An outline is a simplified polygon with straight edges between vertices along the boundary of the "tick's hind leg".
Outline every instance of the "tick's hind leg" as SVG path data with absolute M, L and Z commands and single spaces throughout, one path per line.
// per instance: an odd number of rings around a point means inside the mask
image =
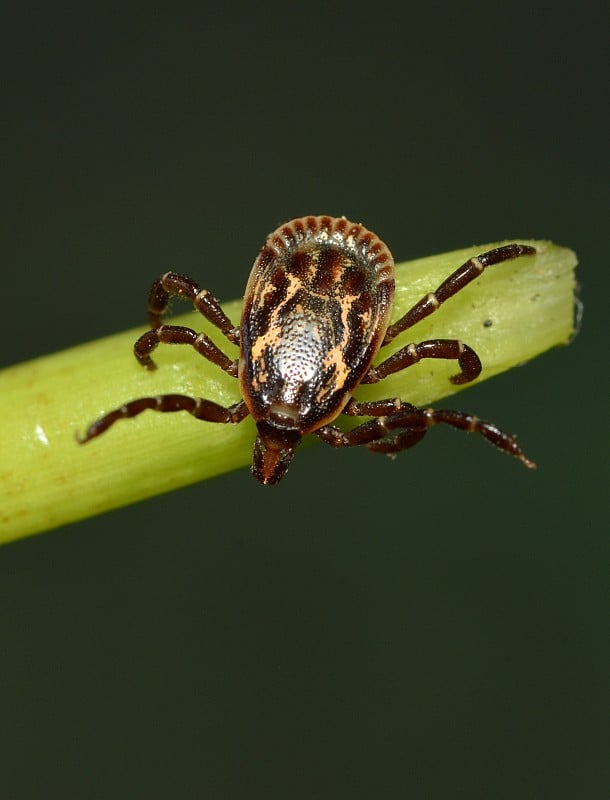
M 457 360 L 461 371 L 449 379 L 453 384 L 461 384 L 469 382 L 479 377 L 482 367 L 481 362 L 477 354 L 472 348 L 458 340 L 444 339 L 437 339 L 407 345 L 379 364 L 375 367 L 370 367 L 362 383 L 375 383 L 391 374 L 407 368 L 426 358 Z
M 513 259 L 523 255 L 534 255 L 537 249 L 528 245 L 510 244 L 486 252 L 476 257 L 471 258 L 456 270 L 433 292 L 426 295 L 420 300 L 401 318 L 388 327 L 383 344 L 389 343 L 401 332 L 411 327 L 432 313 L 443 303 L 458 292 L 475 279 L 489 266 Z
M 501 450 L 516 457 L 528 468 L 536 467 L 535 463 L 526 457 L 514 437 L 504 432 L 495 425 L 463 412 L 449 410 L 421 409 L 397 400 L 385 400 L 368 403 L 362 403 L 352 400 L 346 407 L 345 412 L 349 415 L 374 415 L 373 419 L 363 423 L 350 431 L 343 432 L 333 426 L 324 426 L 315 432 L 322 440 L 335 447 L 364 445 L 373 451 L 391 454 L 413 446 L 421 440 L 429 428 L 437 424 L 446 424 L 457 429 L 478 433 Z
M 164 413 L 171 413 L 181 411 L 185 411 L 199 420 L 220 423 L 231 423 L 235 424 L 241 422 L 249 413 L 245 403 L 241 401 L 229 407 L 225 407 L 209 400 L 176 394 L 166 394 L 152 397 L 140 398 L 129 402 L 103 416 L 91 424 L 83 436 L 77 435 L 78 443 L 83 444 L 102 434 L 116 422 L 122 419 L 134 417 L 147 410 L 152 410 Z
M 200 354 L 232 376 L 237 377 L 237 360 L 232 360 L 221 350 L 215 344 L 205 333 L 198 333 L 189 328 L 181 326 L 162 325 L 156 329 L 147 332 L 138 339 L 134 346 L 134 354 L 141 365 L 151 369 L 157 368 L 150 355 L 159 343 L 180 344 L 189 344 Z
M 150 327 L 157 330 L 161 325 L 163 316 L 168 306 L 171 297 L 176 296 L 192 301 L 196 309 L 225 335 L 229 341 L 235 344 L 239 344 L 240 336 L 239 327 L 234 326 L 232 322 L 223 311 L 218 300 L 207 290 L 203 289 L 189 277 L 173 272 L 168 272 L 154 282 L 149 293 L 148 304 Z

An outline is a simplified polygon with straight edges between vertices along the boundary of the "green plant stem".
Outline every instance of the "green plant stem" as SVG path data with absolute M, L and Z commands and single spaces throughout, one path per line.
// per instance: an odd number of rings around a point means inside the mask
M 127 422 L 120 422 L 102 437 L 79 447 L 74 434 L 84 431 L 95 418 L 131 399 L 168 392 L 200 395 L 228 405 L 239 400 L 238 382 L 187 348 L 160 347 L 154 356 L 160 368 L 152 373 L 141 368 L 132 355 L 132 344 L 144 328 L 138 328 L 0 371 L 0 543 L 39 532 L 250 464 L 255 431 L 251 418 L 236 426 L 201 423 L 185 414 L 167 415 L 147 413 Z M 528 242 L 538 247 L 538 254 L 491 267 L 481 277 L 386 349 L 386 355 L 408 342 L 435 338 L 459 338 L 476 349 L 483 363 L 482 380 L 530 359 L 556 345 L 567 343 L 573 333 L 573 319 L 576 257 L 570 250 L 545 242 Z M 399 396 L 417 405 L 428 404 L 458 390 L 447 378 L 455 372 L 455 364 L 427 361 L 377 384 L 361 387 L 357 395 L 363 399 Z M 498 246 L 497 242 L 400 264 L 396 267 L 396 297 L 393 320 L 435 286 L 470 256 Z M 232 357 L 237 351 L 193 311 L 173 321 L 208 331 Z M 227 303 L 224 308 L 233 320 L 239 319 L 240 301 Z

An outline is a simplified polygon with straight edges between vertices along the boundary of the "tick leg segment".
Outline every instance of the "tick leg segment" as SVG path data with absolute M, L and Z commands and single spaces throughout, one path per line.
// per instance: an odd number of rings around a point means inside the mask
M 161 326 L 142 335 L 136 342 L 134 346 L 134 354 L 141 365 L 150 369 L 155 369 L 156 365 L 150 355 L 159 343 L 178 344 L 184 344 L 191 345 L 197 352 L 232 376 L 237 377 L 237 360 L 232 360 L 221 350 L 215 344 L 205 333 L 199 333 L 189 328 L 181 326 L 161 325 Z
M 404 402 L 397 398 L 383 400 L 363 402 L 352 399 L 344 409 L 343 413 L 350 416 L 383 416 L 390 415 L 399 411 L 418 411 L 417 406 Z M 370 450 L 390 455 L 405 450 L 417 444 L 427 433 L 427 429 L 420 430 L 406 430 L 402 432 L 375 442 L 370 442 L 366 445 Z M 332 426 L 325 426 L 329 430 L 324 430 L 320 438 L 335 446 L 341 446 L 341 441 L 337 445 L 334 441 L 342 436 L 342 432 Z
M 417 407 L 398 398 L 386 399 L 371 401 L 359 401 L 352 398 L 344 408 L 342 413 L 349 416 L 387 416 L 397 412 L 406 410 L 417 411 Z
M 374 383 L 389 375 L 411 366 L 426 358 L 453 359 L 458 361 L 461 371 L 449 379 L 453 384 L 464 384 L 477 378 L 481 371 L 482 367 L 479 357 L 473 349 L 458 340 L 444 339 L 436 339 L 407 345 L 375 367 L 370 368 L 362 383 Z
M 407 429 L 387 438 L 383 432 L 379 432 L 379 426 L 375 426 L 379 436 L 383 437 L 378 440 L 368 441 L 363 444 L 371 451 L 391 455 L 412 447 L 420 441 L 427 432 L 427 428 L 417 429 Z M 314 432 L 321 440 L 334 447 L 353 446 L 363 443 L 358 441 L 351 441 L 349 436 L 333 425 L 326 425 Z M 348 433 L 359 431 L 362 426 L 359 426 Z M 381 427 L 385 428 L 382 421 Z
M 249 413 L 245 402 L 241 401 L 229 407 L 225 407 L 206 399 L 174 394 L 166 394 L 152 397 L 140 398 L 129 402 L 103 416 L 90 425 L 83 437 L 77 435 L 78 443 L 83 444 L 103 433 L 119 420 L 134 417 L 149 409 L 164 413 L 171 413 L 181 411 L 185 411 L 201 421 L 237 424 L 243 420 Z
M 324 426 L 315 432 L 323 441 L 335 447 L 364 445 L 373 451 L 385 453 L 395 453 L 412 446 L 422 439 L 429 428 L 437 424 L 446 424 L 457 429 L 478 433 L 501 450 L 516 457 L 528 468 L 536 467 L 535 463 L 527 458 L 517 443 L 516 438 L 507 434 L 491 423 L 481 420 L 475 416 L 459 411 L 416 408 L 410 404 L 404 404 L 402 410 L 383 416 L 378 416 L 345 433 L 333 426 Z M 375 404 L 356 403 L 352 409 L 359 408 L 369 415 L 375 412 Z M 391 404 L 394 400 L 377 401 L 380 411 L 384 403 Z M 400 432 L 385 439 L 389 433 L 396 430 Z
M 456 270 L 433 292 L 423 297 L 401 318 L 388 327 L 383 344 L 387 344 L 395 338 L 398 334 L 411 327 L 432 313 L 443 303 L 458 292 L 475 279 L 489 266 L 513 259 L 523 255 L 535 255 L 536 249 L 532 246 L 516 244 L 510 244 L 486 252 L 470 259 Z
M 176 296 L 192 301 L 196 309 L 225 335 L 233 344 L 239 344 L 240 336 L 239 327 L 234 326 L 232 322 L 223 311 L 218 300 L 207 290 L 203 289 L 194 281 L 188 277 L 174 272 L 168 272 L 152 284 L 148 300 L 149 319 L 151 328 L 158 328 L 161 324 L 163 315 L 167 309 L 171 297 Z

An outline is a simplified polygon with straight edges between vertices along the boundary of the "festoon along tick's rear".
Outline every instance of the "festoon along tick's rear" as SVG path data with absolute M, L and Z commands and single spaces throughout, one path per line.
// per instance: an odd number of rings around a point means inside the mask
M 379 350 L 434 311 L 492 265 L 537 251 L 529 245 L 509 244 L 471 258 L 397 320 L 390 324 L 394 292 L 394 261 L 386 245 L 371 231 L 342 217 L 310 216 L 289 221 L 270 234 L 254 263 L 246 288 L 240 327 L 236 327 L 225 314 L 216 298 L 188 277 L 169 271 L 153 284 L 149 297 L 150 330 L 137 339 L 134 348 L 137 361 L 149 370 L 156 367 L 150 355 L 159 343 L 187 344 L 239 381 L 242 400 L 227 408 L 208 399 L 172 394 L 135 399 L 95 421 L 79 441 L 84 443 L 100 435 L 120 419 L 133 417 L 148 409 L 163 412 L 184 411 L 203 421 L 236 424 L 251 414 L 257 427 L 252 470 L 257 481 L 274 485 L 282 479 L 304 434 L 313 434 L 334 447 L 363 445 L 377 453 L 394 454 L 418 444 L 431 426 L 441 423 L 463 430 L 477 432 L 500 449 L 516 457 L 527 467 L 536 466 L 524 454 L 515 440 L 493 424 L 459 411 L 419 408 L 398 398 L 361 402 L 352 397 L 358 385 L 377 382 L 426 358 L 456 360 L 460 371 L 450 379 L 455 385 L 470 382 L 479 375 L 483 366 L 474 350 L 456 339 L 436 339 L 407 344 L 375 366 L 371 365 Z M 239 359 L 232 360 L 206 335 L 186 327 L 161 324 L 171 296 L 189 300 L 231 342 L 240 346 Z M 341 414 L 372 418 L 345 433 L 331 423 Z

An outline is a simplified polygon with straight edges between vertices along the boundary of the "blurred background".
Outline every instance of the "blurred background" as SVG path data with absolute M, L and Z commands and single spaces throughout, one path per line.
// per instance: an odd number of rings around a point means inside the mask
M 493 420 L 518 437 L 540 469 L 533 473 L 474 438 L 439 429 L 394 462 L 363 452 L 312 447 L 299 453 L 285 481 L 274 490 L 260 487 L 245 470 L 0 549 L 0 769 L 3 798 L 339 798 L 607 798 L 610 787 L 607 477 L 607 312 L 608 126 L 605 6 L 514 2 L 437 3 L 420 8 L 249 5 L 156 11 L 133 4 L 12 10 L 2 24 L 2 367 L 145 323 L 145 297 L 152 280 L 170 267 L 191 275 L 223 299 L 238 297 L 263 239 L 279 222 L 305 214 L 328 213 L 362 221 L 386 241 L 398 261 L 510 237 L 548 238 L 577 250 L 585 319 L 576 342 L 445 402 Z

